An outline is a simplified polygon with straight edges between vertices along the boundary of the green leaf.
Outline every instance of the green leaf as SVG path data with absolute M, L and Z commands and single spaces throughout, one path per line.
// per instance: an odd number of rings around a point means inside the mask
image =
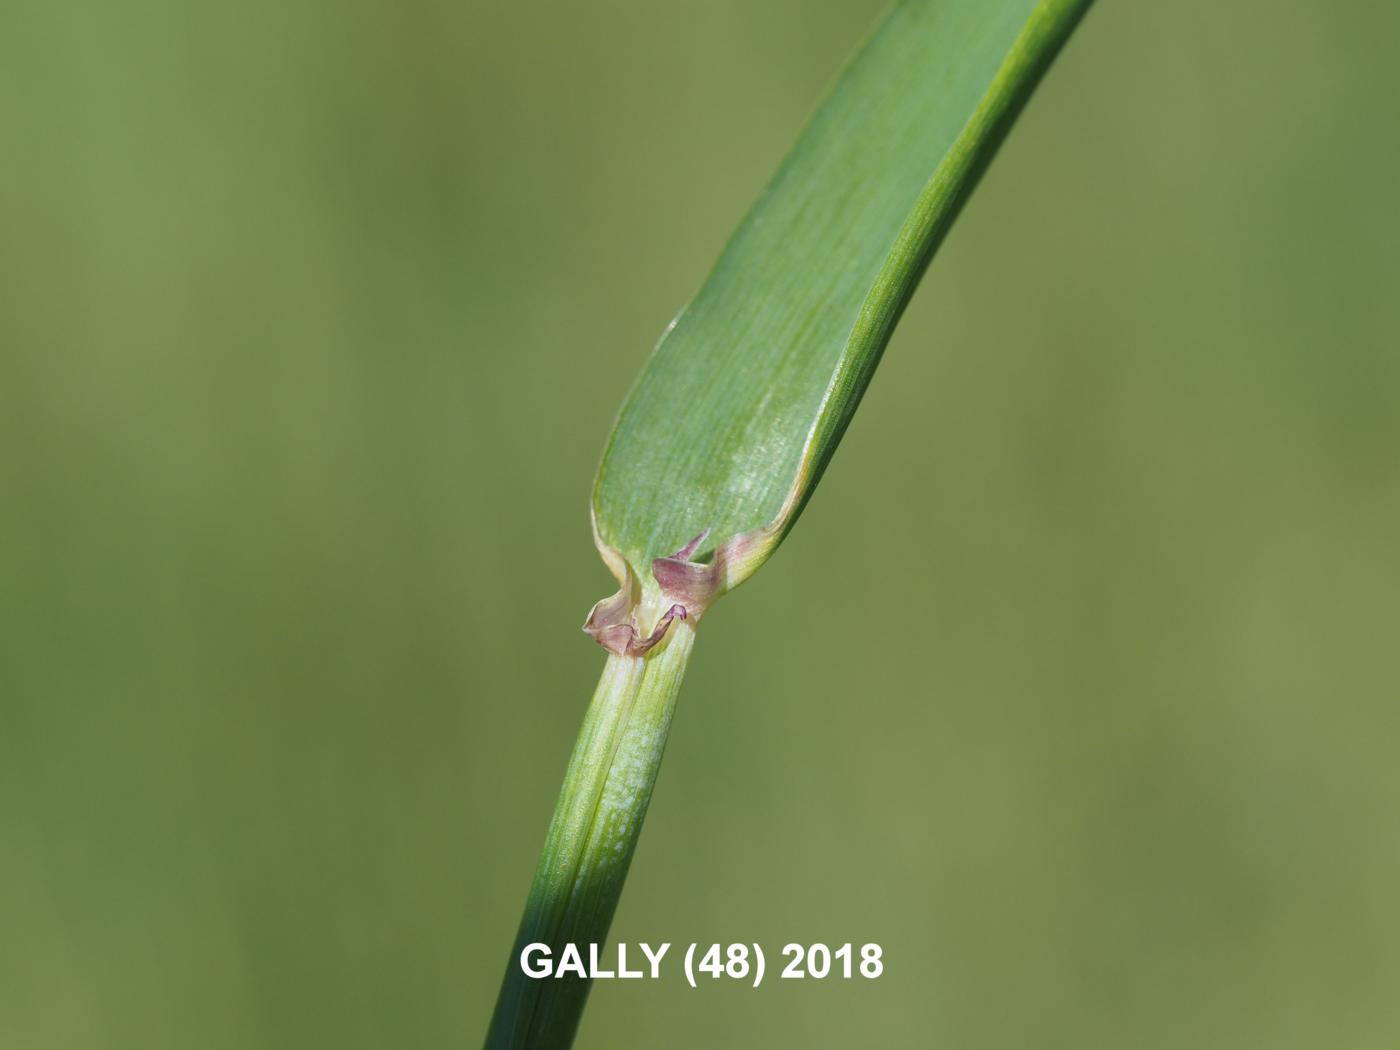
M 859 403 L 888 339 L 934 250 L 1036 83 L 1088 5 L 1086 0 L 912 0 L 894 7 L 849 65 L 724 251 L 701 291 L 667 330 L 620 412 L 592 494 L 597 547 L 623 587 L 595 607 L 584 628 L 613 652 L 643 653 L 660 639 L 674 616 L 698 619 L 716 598 L 751 575 L 775 550 L 805 505 Z
M 798 516 L 834 450 L 929 257 L 1035 83 L 1089 2 L 1079 0 L 910 0 L 893 9 L 846 71 L 730 243 L 701 292 L 664 337 L 621 412 L 599 472 L 593 503 L 595 539 L 622 587 L 595 606 L 584 626 L 611 654 L 574 749 L 486 1039 L 491 1050 L 568 1047 L 574 1038 L 591 982 L 582 972 L 540 981 L 526 976 L 517 962 L 527 950 L 554 953 L 605 941 L 650 800 L 697 621 L 714 599 L 746 578 L 769 557 Z

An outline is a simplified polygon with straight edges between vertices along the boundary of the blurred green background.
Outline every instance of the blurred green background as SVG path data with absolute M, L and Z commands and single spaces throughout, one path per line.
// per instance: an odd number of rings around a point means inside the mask
M 481 2 L 175 4 L 173 0 L 18 2 L 0 12 L 0 1040 L 14 1050 L 471 1047 L 481 1038 L 569 749 L 603 656 L 576 628 L 611 582 L 590 547 L 586 497 L 612 415 L 658 333 L 693 290 L 880 3 L 722 0 L 588 5 Z M 597 986 L 580 1047 L 1386 1048 L 1400 1044 L 1400 232 L 1395 9 L 1373 4 L 1102 3 L 1063 54 L 936 261 L 815 501 L 775 562 L 706 620 L 615 936 L 631 941 L 881 942 L 888 967 L 881 980 L 688 989 L 680 978 Z

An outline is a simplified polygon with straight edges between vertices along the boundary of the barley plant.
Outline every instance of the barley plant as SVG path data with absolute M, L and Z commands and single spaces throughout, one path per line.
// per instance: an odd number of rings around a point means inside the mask
M 606 662 L 571 757 L 488 1034 L 488 1048 L 553 1048 L 571 1045 L 590 987 L 586 978 L 535 980 L 522 974 L 518 955 L 526 944 L 603 943 L 620 896 L 656 778 L 682 679 L 700 624 L 718 599 L 754 574 L 777 549 L 810 498 L 928 261 L 1045 70 L 1088 7 L 1089 0 L 907 0 L 892 9 L 853 57 L 727 246 L 698 295 L 666 331 L 621 409 L 598 471 L 592 498 L 592 526 L 597 549 L 619 583 L 617 592 L 595 604 L 583 627 L 606 651 Z

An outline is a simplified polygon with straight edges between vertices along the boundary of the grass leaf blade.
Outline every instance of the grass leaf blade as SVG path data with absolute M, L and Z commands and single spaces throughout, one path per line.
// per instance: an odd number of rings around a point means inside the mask
M 1086 0 L 911 0 L 896 6 L 853 59 L 725 250 L 699 294 L 664 335 L 619 415 L 595 484 L 593 514 L 599 548 L 623 584 L 622 600 L 641 638 L 674 603 L 698 618 L 715 598 L 751 575 L 772 553 L 802 511 L 857 406 L 896 322 L 939 242 L 1046 67 L 1088 6 Z M 705 541 L 683 559 L 673 554 L 703 533 Z

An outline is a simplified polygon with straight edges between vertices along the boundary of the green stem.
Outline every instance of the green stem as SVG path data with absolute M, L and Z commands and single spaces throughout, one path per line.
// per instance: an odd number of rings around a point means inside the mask
M 677 619 L 663 642 L 643 657 L 610 655 L 575 745 L 531 889 L 486 1040 L 487 1050 L 553 1050 L 571 1045 L 592 982 L 583 977 L 530 978 L 521 970 L 521 950 L 534 942 L 548 945 L 556 964 L 565 944 L 576 944 L 587 961 L 589 944 L 603 945 L 618 902 L 659 769 L 679 688 L 695 635 L 690 623 Z

